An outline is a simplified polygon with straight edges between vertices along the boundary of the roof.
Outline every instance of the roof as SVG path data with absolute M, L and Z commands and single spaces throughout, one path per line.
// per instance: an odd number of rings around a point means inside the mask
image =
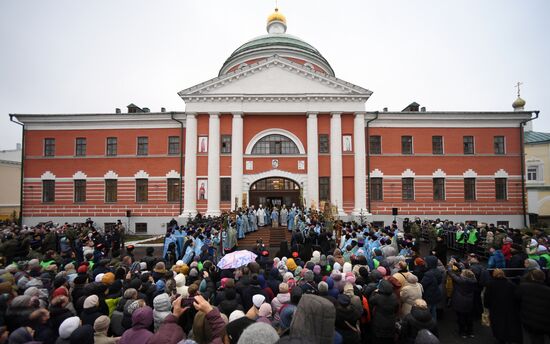
M 223 72 L 224 68 L 240 57 L 248 54 L 252 52 L 267 50 L 274 48 L 282 49 L 286 48 L 291 50 L 300 52 L 315 59 L 319 60 L 329 68 L 328 72 L 334 75 L 334 72 L 326 59 L 321 54 L 318 50 L 308 43 L 297 37 L 284 33 L 282 34 L 269 34 L 257 37 L 249 41 L 237 48 L 225 62 L 221 69 Z
M 536 132 L 530 131 L 526 131 L 524 134 L 524 143 L 526 144 L 530 144 L 543 143 L 550 142 L 550 133 Z

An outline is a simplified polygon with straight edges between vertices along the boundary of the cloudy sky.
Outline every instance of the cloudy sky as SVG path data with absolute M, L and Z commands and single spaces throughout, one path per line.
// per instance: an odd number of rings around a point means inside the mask
M 157 111 L 162 107 L 175 111 L 184 111 L 184 104 L 177 95 L 178 91 L 216 76 L 225 59 L 242 43 L 265 32 L 266 17 L 274 10 L 274 0 L 167 0 L 145 1 L 139 0 L 95 1 L 73 0 L 46 1 L 40 0 L 0 0 L 0 149 L 11 149 L 20 141 L 20 128 L 9 121 L 8 113 L 71 113 L 112 112 L 131 103 Z M 550 0 L 464 0 L 460 1 L 420 0 L 375 1 L 279 0 L 280 11 L 287 16 L 288 33 L 300 37 L 317 48 L 332 65 L 337 77 L 374 91 L 366 110 L 400 110 L 414 100 L 429 110 L 509 111 L 516 95 L 514 85 L 518 81 L 523 82 L 522 95 L 529 110 L 541 110 L 541 118 L 534 123 L 534 130 L 550 132 Z

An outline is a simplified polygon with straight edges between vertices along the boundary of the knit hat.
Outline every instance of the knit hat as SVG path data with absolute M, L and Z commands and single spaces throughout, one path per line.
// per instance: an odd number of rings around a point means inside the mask
M 96 276 L 94 281 L 99 283 L 103 281 L 102 280 L 104 275 L 104 273 L 100 273 L 97 275 Z
M 425 265 L 425 261 L 421 258 L 416 258 L 414 261 L 414 265 L 417 266 L 421 266 Z
M 271 325 L 264 323 L 259 322 L 251 325 L 247 327 L 242 333 L 237 343 L 240 344 L 271 344 L 275 343 L 279 340 L 279 336 L 276 331 Z
M 59 328 L 59 336 L 63 339 L 68 339 L 74 330 L 76 330 L 81 325 L 81 321 L 79 317 L 75 316 L 66 319 L 62 322 Z
M 345 280 L 350 283 L 354 284 L 356 280 L 355 274 L 352 272 L 347 272 L 345 275 Z
M 341 271 L 342 266 L 339 264 L 341 263 L 335 262 L 333 266 L 333 270 Z
M 313 269 L 313 272 L 317 275 L 319 275 L 321 272 L 321 266 L 317 265 L 315 265 Z
M 283 282 L 279 284 L 279 293 L 288 293 L 289 289 L 289 288 L 288 284 Z
M 9 336 L 9 341 L 7 341 L 11 344 L 22 344 L 32 342 L 33 338 L 31 334 L 29 332 L 26 327 L 19 327 L 19 328 L 12 332 Z
M 137 297 L 138 294 L 136 289 L 134 288 L 129 288 L 125 290 L 123 296 L 126 299 L 131 299 Z
M 236 310 L 232 312 L 229 317 L 229 322 L 236 320 L 245 316 L 245 313 L 243 311 L 239 310 Z
M 88 266 L 86 265 L 82 265 L 78 267 L 77 273 L 82 274 L 86 274 L 88 269 Z
M 346 273 L 351 272 L 352 268 L 352 267 L 351 263 L 347 262 L 345 262 L 343 266 L 343 273 Z
M 147 263 L 145 262 L 140 262 L 140 270 L 142 271 L 146 271 L 147 269 Z
M 351 283 L 347 283 L 344 285 L 343 292 L 344 294 L 350 296 L 348 297 L 352 297 L 354 294 L 354 289 L 352 284 Z
M 115 276 L 112 272 L 108 272 L 104 274 L 101 280 L 102 283 L 108 286 L 112 285 L 115 281 Z
M 54 290 L 53 294 L 52 295 L 52 299 L 58 296 L 69 296 L 69 292 L 68 292 L 67 288 L 62 286 Z
M 265 296 L 260 294 L 255 294 L 252 299 L 254 306 L 256 306 L 256 308 L 260 308 L 260 306 L 264 303 L 265 299 Z
M 268 303 L 263 303 L 260 307 L 258 313 L 259 316 L 264 317 L 271 317 L 272 315 L 272 309 L 270 304 Z
M 380 272 L 382 276 L 386 276 L 387 272 L 386 268 L 382 266 L 378 266 L 376 270 Z
M 99 305 L 99 300 L 97 295 L 91 295 L 87 297 L 84 302 L 83 307 L 85 309 L 91 308 Z
M 110 323 L 110 319 L 108 316 L 102 315 L 96 319 L 93 327 L 95 332 L 107 332 L 109 328 Z
M 340 294 L 337 299 L 339 304 L 343 306 L 347 306 L 349 305 L 351 301 L 349 296 L 344 294 Z
M 283 282 L 286 282 L 294 277 L 294 275 L 290 272 L 286 272 L 283 276 Z
M 165 273 L 166 271 L 165 265 L 164 262 L 157 262 L 153 271 L 159 273 Z

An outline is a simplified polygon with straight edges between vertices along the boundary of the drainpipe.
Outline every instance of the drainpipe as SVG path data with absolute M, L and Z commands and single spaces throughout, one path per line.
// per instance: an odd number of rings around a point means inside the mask
M 175 112 L 170 112 L 171 119 L 179 123 L 180 125 L 180 148 L 179 146 L 180 154 L 180 167 L 179 171 L 180 177 L 180 187 L 179 194 L 180 192 L 179 203 L 179 212 L 180 216 L 182 214 L 183 206 L 183 194 L 181 190 L 182 190 L 183 173 L 183 163 L 184 165 L 183 156 L 183 151 L 182 147 L 183 139 L 183 135 L 184 127 L 183 122 L 175 118 L 174 119 Z
M 524 136 L 524 127 L 527 122 L 537 119 L 539 116 L 539 111 L 534 111 L 536 117 L 532 117 L 526 120 L 521 121 L 519 126 L 520 140 L 521 162 L 521 175 L 522 197 L 523 219 L 524 228 L 527 228 L 527 215 L 526 202 L 525 169 L 525 159 Z
M 375 113 L 375 117 L 371 119 L 369 119 L 366 123 L 366 129 L 367 157 L 366 161 L 367 175 L 367 186 L 368 196 L 367 201 L 368 207 L 368 211 L 372 214 L 371 208 L 370 175 L 370 147 L 369 128 L 369 124 L 375 120 L 378 119 L 379 113 L 377 110 Z
M 25 125 L 22 123 L 16 120 L 14 120 L 15 114 L 9 114 L 10 118 L 10 121 L 21 126 L 22 130 L 21 161 L 20 184 L 20 196 L 19 219 L 19 224 L 20 228 L 22 227 L 23 219 L 23 192 L 24 170 L 24 166 L 25 136 Z

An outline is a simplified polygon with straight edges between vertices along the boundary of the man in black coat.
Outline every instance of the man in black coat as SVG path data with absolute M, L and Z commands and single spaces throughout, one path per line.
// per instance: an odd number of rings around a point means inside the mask
M 520 302 L 520 313 L 522 324 L 532 344 L 544 344 L 545 337 L 550 337 L 550 317 L 547 312 L 550 308 L 550 287 L 544 284 L 545 278 L 545 274 L 540 270 L 532 270 L 521 283 L 516 291 L 516 295 Z
M 421 283 L 424 291 L 423 294 L 423 298 L 427 303 L 431 314 L 434 320 L 438 319 L 437 318 L 437 307 L 438 303 L 442 300 L 443 295 L 440 286 L 443 280 L 443 276 L 442 272 L 437 269 L 437 265 L 438 261 L 437 257 L 433 256 L 427 256 L 425 259 L 426 265 L 428 270 L 424 274 L 421 280 Z

